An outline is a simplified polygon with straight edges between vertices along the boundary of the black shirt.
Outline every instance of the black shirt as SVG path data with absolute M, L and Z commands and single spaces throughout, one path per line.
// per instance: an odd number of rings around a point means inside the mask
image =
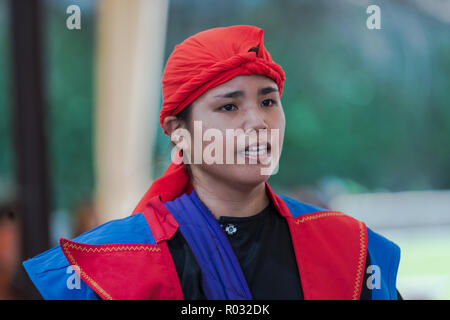
M 256 215 L 248 217 L 221 217 L 218 221 L 226 233 L 239 262 L 253 298 L 258 300 L 274 300 L 281 299 L 285 300 L 296 299 L 302 300 L 304 298 L 298 268 L 287 222 L 284 217 L 279 214 L 271 201 L 268 206 Z M 180 281 L 185 300 L 205 299 L 201 284 L 201 270 L 192 252 L 179 229 L 174 236 L 167 243 L 173 258 Z M 360 299 L 365 300 L 371 299 L 371 293 L 367 286 L 367 280 L 369 275 L 365 272 Z M 367 254 L 365 270 L 370 264 L 370 256 Z
M 257 214 L 249 217 L 220 217 L 218 222 L 226 232 L 229 240 L 241 266 L 250 290 L 254 299 L 303 299 L 300 279 L 293 247 L 287 222 L 276 210 L 271 202 L 266 208 Z

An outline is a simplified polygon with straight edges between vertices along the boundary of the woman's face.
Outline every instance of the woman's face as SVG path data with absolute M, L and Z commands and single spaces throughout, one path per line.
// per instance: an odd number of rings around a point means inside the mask
M 278 162 L 282 146 L 285 127 L 285 118 L 277 85 L 272 79 L 261 75 L 241 75 L 206 92 L 194 101 L 191 107 L 189 122 L 185 124 L 191 135 L 191 149 L 183 151 L 190 155 L 191 169 L 194 179 L 199 175 L 207 174 L 215 179 L 225 180 L 231 183 L 254 185 L 265 181 Z

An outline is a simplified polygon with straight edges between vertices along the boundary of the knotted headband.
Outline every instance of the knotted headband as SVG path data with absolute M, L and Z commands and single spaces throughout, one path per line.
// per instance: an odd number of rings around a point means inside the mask
M 160 113 L 160 123 L 162 128 L 165 117 L 178 114 L 205 92 L 240 75 L 246 75 L 259 74 L 267 76 L 276 82 L 281 98 L 285 74 L 282 68 L 272 60 L 271 56 L 264 46 L 263 37 L 264 31 L 258 27 L 245 25 L 234 25 L 236 26 L 214 28 L 200 32 L 188 38 L 181 43 L 176 45 L 166 64 L 162 79 L 162 90 L 163 104 Z M 139 203 L 133 213 L 142 211 L 149 199 L 158 195 L 163 202 L 171 200 L 192 189 L 184 164 L 175 164 L 173 161 L 163 175 L 152 183 L 149 189 Z

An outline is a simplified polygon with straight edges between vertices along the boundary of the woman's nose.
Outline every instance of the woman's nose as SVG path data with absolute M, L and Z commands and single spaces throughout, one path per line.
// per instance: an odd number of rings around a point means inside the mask
M 252 108 L 247 110 L 246 114 L 245 114 L 243 127 L 245 131 L 254 130 L 258 131 L 259 130 L 268 128 L 268 125 L 267 125 L 264 111 L 260 108 L 259 107 L 257 108 Z

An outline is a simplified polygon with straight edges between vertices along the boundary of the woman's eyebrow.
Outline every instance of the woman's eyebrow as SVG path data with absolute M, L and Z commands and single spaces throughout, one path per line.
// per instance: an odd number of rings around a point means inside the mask
M 264 88 L 263 88 L 258 91 L 258 95 L 264 95 L 274 92 L 278 92 L 278 88 L 277 87 L 269 86 Z
M 245 92 L 244 91 L 236 90 L 237 91 L 233 91 L 226 93 L 217 95 L 214 97 L 221 98 L 236 98 L 245 96 Z M 258 90 L 258 94 L 259 96 L 264 95 L 266 95 L 272 92 L 278 92 L 278 88 L 271 86 L 267 86 L 269 87 L 265 87 Z
M 217 95 L 214 97 L 221 98 L 234 98 L 241 97 L 245 96 L 245 93 L 242 91 L 233 91 L 226 93 Z

